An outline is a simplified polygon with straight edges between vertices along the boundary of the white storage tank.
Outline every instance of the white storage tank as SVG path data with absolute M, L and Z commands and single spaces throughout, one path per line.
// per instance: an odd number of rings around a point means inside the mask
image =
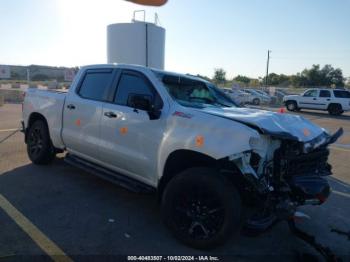
M 146 22 L 135 21 L 131 23 L 121 23 L 108 25 L 107 30 L 107 57 L 108 63 L 117 63 L 136 64 L 159 69 L 164 69 L 165 43 L 165 29 L 155 24 Z

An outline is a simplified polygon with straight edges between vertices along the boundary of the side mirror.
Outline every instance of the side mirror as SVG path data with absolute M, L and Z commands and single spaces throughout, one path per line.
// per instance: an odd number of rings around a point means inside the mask
M 136 109 L 147 111 L 148 114 L 151 120 L 158 119 L 159 119 L 160 115 L 161 115 L 161 111 L 155 107 L 152 97 L 148 95 L 132 94 L 130 94 L 128 100 L 128 106 L 132 107 Z
M 130 94 L 128 98 L 128 106 L 138 109 L 146 111 L 150 111 L 152 108 L 151 97 L 147 95 L 131 94 Z

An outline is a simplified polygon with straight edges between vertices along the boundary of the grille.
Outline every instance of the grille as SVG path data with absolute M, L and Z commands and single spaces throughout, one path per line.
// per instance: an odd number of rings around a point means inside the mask
M 302 175 L 313 174 L 313 175 L 317 174 L 322 176 L 331 174 L 331 166 L 327 163 L 329 154 L 329 149 L 322 147 L 308 153 L 300 153 L 300 150 L 286 150 L 280 149 L 275 151 L 274 173 L 278 175 L 289 176 Z

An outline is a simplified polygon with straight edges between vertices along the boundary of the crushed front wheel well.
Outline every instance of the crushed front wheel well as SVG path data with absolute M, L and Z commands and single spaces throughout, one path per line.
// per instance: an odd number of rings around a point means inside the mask
M 217 160 L 209 156 L 195 151 L 189 150 L 178 150 L 173 152 L 169 155 L 167 159 L 163 170 L 163 174 L 158 184 L 158 195 L 160 199 L 165 187 L 172 178 L 177 174 L 189 168 L 196 167 L 216 167 Z
M 215 168 L 220 171 L 223 176 L 227 177 L 229 181 L 233 183 L 241 194 L 243 201 L 246 197 L 246 193 L 242 192 L 247 188 L 248 184 L 244 176 L 238 168 L 233 162 L 228 159 L 228 157 L 217 160 L 207 155 L 197 152 L 189 150 L 177 150 L 169 155 L 164 167 L 163 175 L 160 180 L 158 184 L 158 200 L 160 201 L 165 188 L 171 179 L 181 172 L 189 168 L 198 167 L 208 167 Z

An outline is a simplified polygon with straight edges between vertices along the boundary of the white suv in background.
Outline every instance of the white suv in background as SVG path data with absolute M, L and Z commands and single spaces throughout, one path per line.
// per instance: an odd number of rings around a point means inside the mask
M 341 115 L 345 111 L 350 111 L 350 92 L 346 90 L 338 89 L 307 89 L 303 94 L 299 95 L 289 95 L 284 97 L 283 101 L 289 111 L 298 111 L 302 109 L 326 110 L 332 115 Z

